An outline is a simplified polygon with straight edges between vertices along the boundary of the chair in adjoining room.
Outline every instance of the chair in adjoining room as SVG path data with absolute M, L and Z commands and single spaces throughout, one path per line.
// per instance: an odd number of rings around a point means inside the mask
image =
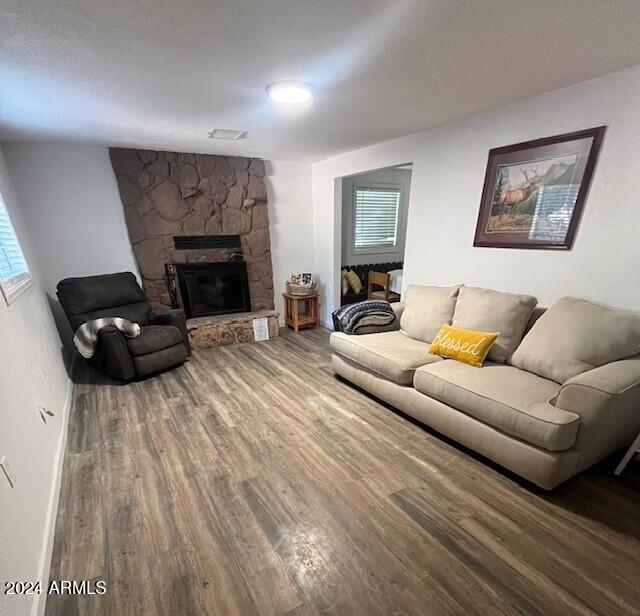
M 86 362 L 93 367 L 119 380 L 126 381 L 147 376 L 181 364 L 191 355 L 184 312 L 180 309 L 172 309 L 160 312 L 152 311 L 151 306 L 132 272 L 123 272 L 111 274 L 65 279 L 57 284 L 57 294 L 74 333 L 85 323 L 103 317 L 121 317 L 140 325 L 140 334 L 134 338 L 128 338 L 112 324 L 100 329 L 94 356 Z
M 373 299 L 384 300 L 391 303 L 400 301 L 400 295 L 390 289 L 391 283 L 391 278 L 390 273 L 374 271 L 368 271 L 368 282 L 367 299 Z M 374 290 L 374 287 L 382 287 L 382 290 Z

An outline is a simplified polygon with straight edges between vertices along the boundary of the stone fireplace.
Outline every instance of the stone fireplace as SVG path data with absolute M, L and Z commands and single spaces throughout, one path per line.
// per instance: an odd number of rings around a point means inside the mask
M 264 162 L 258 159 L 183 153 L 111 148 L 110 157 L 117 180 L 130 239 L 140 272 L 145 293 L 155 308 L 171 307 L 172 303 L 166 277 L 166 266 L 173 264 L 179 267 L 187 264 L 235 262 L 241 257 L 245 263 L 251 311 L 273 310 L 273 281 Z M 220 238 L 217 242 L 203 244 L 201 240 L 204 236 Z M 233 242 L 225 242 L 224 237 L 234 236 Z

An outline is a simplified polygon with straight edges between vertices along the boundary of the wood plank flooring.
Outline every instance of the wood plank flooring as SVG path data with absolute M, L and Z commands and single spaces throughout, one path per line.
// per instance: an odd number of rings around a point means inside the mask
M 612 476 L 613 459 L 585 473 L 547 495 L 400 416 L 334 377 L 329 362 L 328 331 L 314 330 L 298 334 L 288 333 L 272 341 L 197 352 L 183 367 L 148 380 L 121 386 L 86 370 L 75 389 L 50 578 L 106 581 L 106 595 L 49 597 L 48 615 L 244 615 L 531 614 L 638 614 L 640 606 L 640 486 L 637 461 L 621 479 Z

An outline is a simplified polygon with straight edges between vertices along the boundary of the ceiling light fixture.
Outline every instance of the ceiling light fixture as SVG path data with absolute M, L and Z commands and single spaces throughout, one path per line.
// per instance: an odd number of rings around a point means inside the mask
M 208 138 L 212 139 L 235 140 L 245 139 L 247 135 L 247 131 L 227 129 L 221 129 L 215 128 L 208 132 Z
M 294 81 L 278 81 L 268 85 L 266 89 L 270 98 L 276 102 L 290 104 L 299 104 L 311 100 L 312 94 L 310 87 L 305 83 Z

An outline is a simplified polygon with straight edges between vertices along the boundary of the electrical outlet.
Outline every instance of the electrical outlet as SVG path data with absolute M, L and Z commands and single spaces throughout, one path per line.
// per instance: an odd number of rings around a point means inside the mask
M 6 478 L 9 483 L 12 489 L 15 485 L 16 479 L 15 472 L 12 466 L 7 462 L 6 455 L 0 457 L 0 466 Z

